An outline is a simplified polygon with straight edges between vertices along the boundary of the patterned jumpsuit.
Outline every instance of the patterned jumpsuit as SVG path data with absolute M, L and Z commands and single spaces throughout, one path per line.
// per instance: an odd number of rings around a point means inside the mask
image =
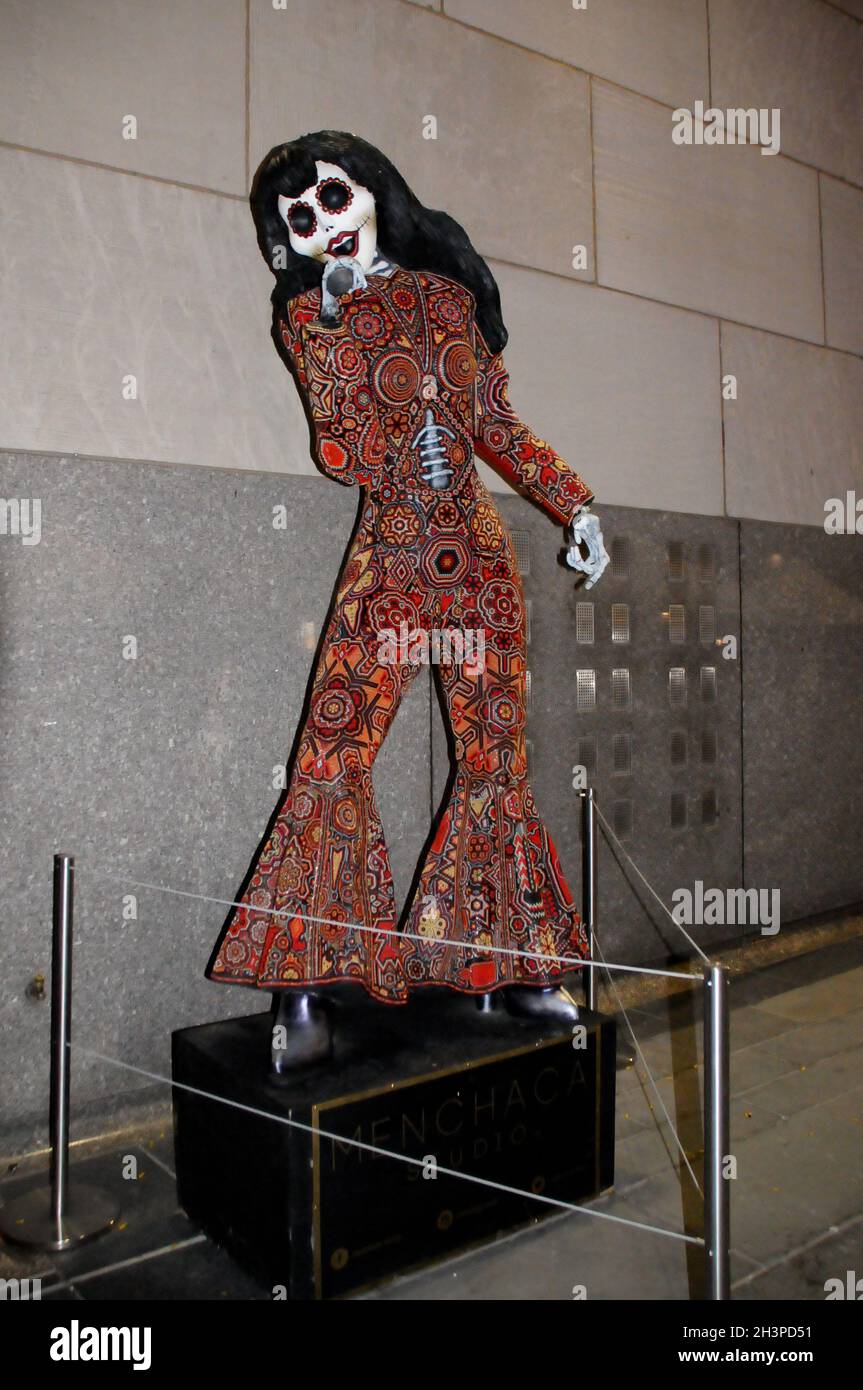
M 332 328 L 320 323 L 320 289 L 293 298 L 279 328 L 312 419 L 318 463 L 329 477 L 365 488 L 360 522 L 343 569 L 285 799 L 241 901 L 223 932 L 207 974 L 215 980 L 275 989 L 354 981 L 380 1000 L 405 1003 L 414 988 L 433 984 L 478 994 L 514 983 L 544 985 L 558 982 L 564 969 L 555 958 L 585 955 L 586 940 L 551 839 L 537 816 L 526 774 L 525 719 L 526 669 L 524 599 L 511 541 L 473 462 L 474 449 L 558 523 L 567 524 L 592 491 L 549 447 L 520 422 L 507 401 L 508 376 L 500 356 L 489 353 L 476 323 L 474 297 L 465 287 L 441 275 L 397 269 L 343 298 L 341 321 Z M 420 662 L 402 648 L 393 662 L 382 647 L 382 633 L 442 633 L 440 672 L 455 749 L 456 773 L 404 925 L 399 933 L 388 853 L 371 783 L 374 760 Z M 438 455 L 445 450 L 445 485 L 432 486 L 422 424 L 431 418 L 440 429 Z M 484 661 L 459 651 L 453 633 L 483 633 Z

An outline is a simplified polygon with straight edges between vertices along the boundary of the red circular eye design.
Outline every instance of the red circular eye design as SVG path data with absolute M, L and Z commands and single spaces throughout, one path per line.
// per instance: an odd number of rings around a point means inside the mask
M 302 202 L 296 202 L 290 209 L 287 216 L 288 225 L 297 236 L 308 237 L 312 235 L 316 228 L 317 224 L 315 213 L 309 204 Z
M 349 206 L 353 199 L 353 192 L 348 185 L 338 178 L 326 178 L 319 183 L 316 190 L 316 197 L 321 207 L 327 211 L 333 213 L 341 212 Z

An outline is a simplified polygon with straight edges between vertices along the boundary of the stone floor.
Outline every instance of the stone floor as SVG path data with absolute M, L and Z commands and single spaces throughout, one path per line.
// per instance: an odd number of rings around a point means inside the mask
M 738 1173 L 732 1188 L 732 1293 L 736 1299 L 823 1299 L 825 1280 L 863 1269 L 863 938 L 857 937 L 734 979 L 731 988 L 731 1140 Z M 553 1216 L 486 1246 L 362 1295 L 374 1300 L 570 1300 L 581 1287 L 590 1299 L 687 1299 L 703 1289 L 702 1247 L 645 1228 L 701 1235 L 701 1199 L 661 1107 L 671 1115 L 696 1177 L 702 1179 L 700 1003 L 696 993 L 629 1010 L 641 1051 L 637 1064 L 619 1072 L 616 1189 L 575 1215 Z M 123 1161 L 135 1158 L 138 1176 L 123 1183 L 123 1219 L 117 1232 L 61 1257 L 23 1257 L 10 1247 L 0 1247 L 0 1277 L 41 1277 L 42 1297 L 67 1300 L 136 1299 L 263 1299 L 269 1297 L 191 1225 L 176 1203 L 168 1124 L 76 1152 L 76 1171 L 113 1186 Z M 0 1185 L 4 1200 L 19 1186 L 32 1164 L 25 1163 Z M 662 1105 L 647 1078 L 646 1065 L 655 1076 Z

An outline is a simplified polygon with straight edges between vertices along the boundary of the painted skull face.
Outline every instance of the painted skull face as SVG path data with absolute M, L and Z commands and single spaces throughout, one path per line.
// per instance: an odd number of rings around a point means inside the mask
M 317 181 L 295 198 L 278 196 L 279 211 L 288 228 L 291 247 L 298 254 L 309 256 L 325 263 L 344 257 L 355 260 L 367 271 L 374 261 L 377 239 L 377 228 L 374 196 L 368 189 L 356 182 L 338 165 L 316 161 Z

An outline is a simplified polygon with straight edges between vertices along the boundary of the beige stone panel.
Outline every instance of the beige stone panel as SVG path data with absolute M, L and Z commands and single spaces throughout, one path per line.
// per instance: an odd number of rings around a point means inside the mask
M 820 0 L 710 0 L 712 100 L 715 107 L 779 108 L 781 115 L 781 148 L 785 153 L 863 185 L 863 30 L 858 22 Z
M 590 0 L 584 10 L 574 10 L 569 0 L 447 0 L 446 14 L 675 106 L 708 97 L 707 15 L 704 0 L 601 0 L 601 4 Z
M 863 191 L 851 187 L 828 176 L 821 176 L 822 237 L 826 310 L 827 343 L 832 346 L 863 354 Z
M 272 146 L 311 130 L 348 128 L 379 146 L 399 168 L 424 204 L 445 209 L 463 224 L 474 243 L 485 254 L 581 278 L 592 275 L 592 199 L 587 78 L 566 67 L 452 23 L 432 12 L 394 0 L 294 0 L 288 13 L 274 10 L 268 0 L 251 0 L 251 148 L 254 167 Z M 588 270 L 574 271 L 572 247 L 587 247 Z M 423 138 L 424 120 L 429 115 L 437 120 L 437 139 Z
M 717 323 L 711 319 L 592 286 L 563 282 L 535 271 L 492 265 L 501 289 L 504 317 L 511 336 L 504 356 L 511 378 L 510 400 L 522 418 L 581 474 L 596 492 L 597 509 L 604 503 L 716 515 L 723 513 L 721 417 Z
M 271 277 L 258 250 L 246 202 L 35 154 L 0 149 L 0 181 L 16 193 L 7 210 L 0 274 L 0 447 L 264 470 L 311 471 L 306 424 L 291 380 L 269 337 Z M 137 399 L 123 399 L 124 378 L 137 379 Z
M 593 102 L 597 218 L 598 276 L 600 283 L 811 340 L 824 341 L 817 178 L 815 172 L 780 156 L 764 156 L 754 147 L 673 144 L 671 111 L 656 104 L 596 81 Z
M 823 527 L 826 501 L 852 490 L 863 496 L 863 362 L 849 355 L 733 325 L 722 324 L 722 371 L 737 376 L 738 401 L 726 401 L 724 411 L 728 513 L 732 516 Z
M 245 15 L 239 0 L 146 0 L 4 0 L 0 8 L 0 140 L 174 180 L 236 193 L 245 192 Z M 130 115 L 137 119 L 137 139 L 123 138 L 123 120 Z

